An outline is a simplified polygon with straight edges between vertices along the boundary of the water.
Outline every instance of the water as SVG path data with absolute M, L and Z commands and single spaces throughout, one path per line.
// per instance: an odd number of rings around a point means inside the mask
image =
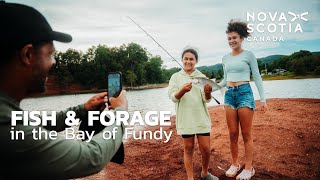
M 320 78 L 315 79 L 286 80 L 264 81 L 264 86 L 267 99 L 268 98 L 320 98 Z M 171 111 L 171 115 L 175 114 L 174 104 L 169 98 L 167 93 L 169 88 L 160 88 L 158 89 L 152 89 L 132 91 L 127 92 L 129 114 L 131 114 L 135 111 L 140 111 L 142 116 L 148 111 Z M 21 105 L 22 109 L 32 111 L 32 110 L 49 111 L 59 111 L 64 110 L 69 107 L 74 106 L 85 103 L 87 100 L 95 94 L 79 94 L 75 95 L 64 95 L 44 97 L 32 98 L 28 98 L 21 101 Z M 260 99 L 257 89 L 254 83 L 250 82 L 253 92 L 255 100 Z M 223 97 L 218 90 L 212 94 L 223 105 Z M 208 105 L 209 107 L 218 105 L 213 99 Z M 144 127 L 135 125 L 133 131 L 141 130 Z M 126 142 L 127 138 L 122 141 Z M 78 127 L 74 127 L 76 131 Z
M 320 98 L 320 78 L 316 78 L 314 79 L 282 80 L 264 81 L 264 86 L 267 99 L 268 98 Z M 174 109 L 174 104 L 168 97 L 167 92 L 167 88 L 161 88 L 157 89 L 152 89 L 132 91 L 127 91 L 127 96 L 129 103 L 129 112 L 137 111 L 141 111 L 143 115 L 146 111 L 171 111 L 173 116 L 175 114 Z M 78 94 L 76 95 L 64 95 L 44 97 L 32 98 L 28 98 L 21 101 L 21 107 L 26 110 L 44 110 L 57 111 L 64 110 L 69 107 L 78 105 L 82 104 L 95 94 Z M 254 82 L 250 82 L 253 92 L 255 100 L 260 99 L 257 89 Z M 223 105 L 223 97 L 218 90 L 212 94 L 218 101 L 220 101 Z M 214 106 L 218 105 L 213 99 L 207 106 Z

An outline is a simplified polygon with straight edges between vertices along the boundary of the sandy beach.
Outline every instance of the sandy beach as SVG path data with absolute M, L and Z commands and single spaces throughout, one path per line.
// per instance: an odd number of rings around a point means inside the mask
M 320 99 L 268 99 L 269 112 L 263 113 L 260 111 L 255 111 L 253 125 L 254 151 L 254 160 L 253 164 L 257 174 L 251 179 L 320 179 Z M 130 139 L 125 145 L 125 162 L 121 165 L 110 163 L 98 174 L 82 178 L 91 180 L 114 179 L 120 180 L 125 179 L 186 179 L 186 175 L 183 160 L 183 147 L 182 138 L 176 134 L 175 125 L 175 117 L 171 117 L 172 126 L 163 128 L 167 131 L 174 131 L 170 141 L 166 144 L 159 140 L 138 140 Z M 229 167 L 231 160 L 228 131 L 225 119 L 225 109 L 221 106 L 209 108 L 212 123 L 211 140 L 211 158 L 209 167 L 209 171 L 221 179 L 236 179 L 225 177 L 223 169 L 227 169 Z M 196 143 L 194 158 L 194 169 L 195 179 L 200 179 L 201 163 L 201 159 L 200 152 Z M 244 149 L 241 135 L 238 142 L 240 142 L 239 149 L 240 161 L 243 167 L 244 157 Z M 158 130 L 160 127 L 148 127 L 147 130 Z M 260 102 L 255 102 L 258 107 Z

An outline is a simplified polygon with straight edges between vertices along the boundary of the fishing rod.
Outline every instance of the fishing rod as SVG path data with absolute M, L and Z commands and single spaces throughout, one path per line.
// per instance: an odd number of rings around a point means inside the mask
M 162 48 L 173 60 L 179 64 L 179 65 L 183 70 L 183 67 L 170 53 L 157 42 L 151 35 L 147 32 L 138 24 L 131 18 L 128 16 L 129 19 L 134 23 L 143 31 L 155 42 L 159 45 L 158 46 Z
M 153 37 L 138 24 L 131 18 L 132 17 L 126 16 L 135 24 L 143 31 L 148 35 L 146 36 L 149 36 L 154 42 L 158 44 L 158 46 L 162 48 L 176 63 L 178 63 L 181 68 L 184 69 L 183 67 L 171 54 L 156 41 Z M 212 96 L 212 97 L 216 102 L 216 103 L 220 104 L 220 102 Z

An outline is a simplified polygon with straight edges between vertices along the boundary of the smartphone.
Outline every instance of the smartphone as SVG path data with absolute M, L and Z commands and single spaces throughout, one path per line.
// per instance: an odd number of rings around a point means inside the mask
M 115 97 L 119 96 L 120 93 L 122 89 L 122 76 L 121 72 L 112 72 L 108 73 L 107 81 L 107 85 L 108 99 L 111 97 Z

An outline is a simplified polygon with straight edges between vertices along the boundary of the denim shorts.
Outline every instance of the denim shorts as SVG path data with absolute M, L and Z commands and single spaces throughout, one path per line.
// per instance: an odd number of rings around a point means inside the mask
M 231 87 L 227 86 L 227 90 L 228 89 L 225 93 L 224 102 L 225 105 L 229 105 L 230 106 L 234 109 L 236 110 L 239 108 L 244 107 L 248 107 L 254 110 L 256 109 L 254 101 L 253 93 L 251 87 L 249 83 L 245 84 L 244 84 L 237 86 Z

